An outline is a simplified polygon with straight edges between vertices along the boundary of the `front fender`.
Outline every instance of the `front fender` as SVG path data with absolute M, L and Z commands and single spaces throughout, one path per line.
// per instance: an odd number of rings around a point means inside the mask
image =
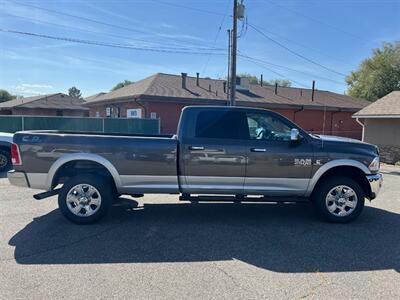
M 338 159 L 330 161 L 319 168 L 315 173 L 311 179 L 308 186 L 306 196 L 310 196 L 315 186 L 319 180 L 326 172 L 335 167 L 346 166 L 355 167 L 359 169 L 365 173 L 367 175 L 371 174 L 371 173 L 367 166 L 356 160 L 348 159 Z

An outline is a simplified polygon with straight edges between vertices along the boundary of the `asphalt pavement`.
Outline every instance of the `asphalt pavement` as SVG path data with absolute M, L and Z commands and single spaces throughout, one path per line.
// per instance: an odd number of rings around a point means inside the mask
M 384 166 L 384 186 L 378 198 L 367 204 L 360 218 L 351 224 L 331 224 L 320 221 L 309 204 L 235 204 L 207 203 L 193 204 L 178 201 L 177 195 L 147 195 L 136 202 L 128 198 L 112 208 L 110 214 L 98 224 L 81 226 L 70 223 L 63 218 L 58 210 L 55 197 L 40 201 L 33 200 L 34 191 L 11 186 L 5 177 L 0 178 L 0 299 L 87 298 L 179 299 L 259 299 L 263 298 L 288 299 L 320 298 L 327 299 L 400 299 L 400 167 Z

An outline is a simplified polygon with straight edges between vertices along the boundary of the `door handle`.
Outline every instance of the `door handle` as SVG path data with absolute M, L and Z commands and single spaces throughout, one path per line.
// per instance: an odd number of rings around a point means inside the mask
M 189 146 L 189 150 L 203 150 L 206 149 L 202 146 Z
M 251 148 L 250 151 L 253 152 L 265 152 L 268 150 L 264 148 Z

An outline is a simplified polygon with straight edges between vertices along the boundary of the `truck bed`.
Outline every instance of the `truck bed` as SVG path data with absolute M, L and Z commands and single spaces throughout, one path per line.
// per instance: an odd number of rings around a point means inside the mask
M 122 187 L 133 189 L 152 181 L 156 182 L 158 178 L 164 178 L 165 184 L 174 187 L 173 191 L 178 190 L 177 167 L 177 151 L 178 141 L 171 136 L 131 135 L 109 134 L 86 132 L 48 131 L 27 131 L 15 133 L 14 140 L 21 149 L 22 162 L 30 162 L 14 168 L 17 170 L 21 169 L 27 174 L 28 178 L 39 174 L 42 180 L 47 174 L 55 162 L 59 159 L 67 160 L 72 157 L 83 160 L 88 159 L 104 160 L 110 163 L 119 175 Z

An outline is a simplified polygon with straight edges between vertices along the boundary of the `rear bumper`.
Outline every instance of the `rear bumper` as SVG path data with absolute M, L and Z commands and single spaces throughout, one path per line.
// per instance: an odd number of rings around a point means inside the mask
M 382 186 L 383 180 L 382 174 L 381 174 L 377 173 L 379 174 L 369 175 L 366 176 L 370 185 L 371 193 L 371 200 L 377 197 L 378 194 Z
M 11 184 L 16 186 L 25 187 L 30 187 L 26 174 L 23 172 L 18 172 L 14 170 L 12 170 L 7 173 L 7 175 L 8 179 Z

